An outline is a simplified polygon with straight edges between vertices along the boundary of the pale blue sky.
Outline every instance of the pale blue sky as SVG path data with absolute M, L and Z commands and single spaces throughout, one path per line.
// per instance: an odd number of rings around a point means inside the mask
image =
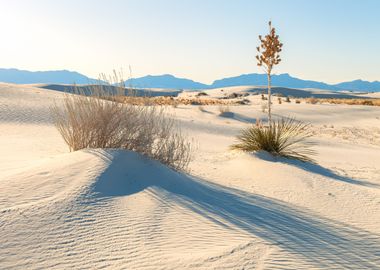
M 127 69 L 130 64 L 135 77 L 151 74 L 161 74 L 168 73 L 206 83 L 211 83 L 214 79 L 246 73 L 263 72 L 255 65 L 255 48 L 258 44 L 258 35 L 267 32 L 267 21 L 271 18 L 284 44 L 282 57 L 283 61 L 274 73 L 289 73 L 300 78 L 316 80 L 332 83 L 357 79 L 380 80 L 380 0 L 274 0 L 270 1 L 240 0 L 59 0 L 0 0 L 1 9 L 0 24 L 1 39 L 0 46 L 0 67 L 33 70 L 70 69 L 95 78 L 101 72 L 109 73 L 114 69 Z

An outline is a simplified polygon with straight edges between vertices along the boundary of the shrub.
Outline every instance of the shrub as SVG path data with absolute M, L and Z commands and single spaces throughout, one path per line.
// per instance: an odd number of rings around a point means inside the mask
M 318 103 L 318 99 L 314 97 L 310 97 L 312 98 L 307 99 L 307 103 L 313 104 L 317 104 Z
M 300 104 L 302 102 L 300 100 L 296 100 L 295 102 L 296 104 Z
M 229 106 L 227 105 L 221 105 L 220 107 L 219 105 L 219 109 L 218 107 L 220 114 L 219 112 L 219 116 L 227 117 L 232 115 L 232 113 Z
M 289 102 L 291 102 L 289 97 L 287 96 L 285 100 L 285 102 L 291 103 Z
M 281 97 L 278 97 L 278 103 L 281 104 L 282 104 L 282 100 Z
M 235 102 L 238 104 L 241 105 L 248 105 L 252 102 L 248 99 L 245 98 L 243 99 Z
M 196 96 L 198 97 L 203 96 L 207 96 L 209 95 L 205 92 L 199 92 Z
M 362 103 L 362 105 L 365 105 L 374 106 L 374 102 L 371 100 L 364 100 Z
M 190 103 L 192 105 L 201 105 L 202 103 L 198 100 L 191 100 Z
M 255 125 L 243 130 L 237 138 L 239 142 L 231 146 L 231 148 L 248 152 L 266 151 L 275 156 L 280 156 L 288 158 L 300 160 L 306 162 L 313 162 L 310 156 L 316 153 L 310 148 L 312 144 L 306 140 L 313 135 L 310 129 L 310 125 L 299 122 L 292 118 L 280 119 L 282 120 L 273 121 L 271 125 L 266 127 L 261 124 L 260 121 Z
M 232 93 L 226 97 L 229 99 L 239 98 L 249 96 L 249 93 L 234 93 L 236 92 Z
M 52 113 L 55 124 L 67 145 L 68 145 L 71 151 L 75 151 L 86 148 L 119 148 L 138 152 L 149 157 L 157 160 L 177 170 L 186 170 L 191 158 L 191 145 L 179 128 L 173 118 L 168 117 L 163 110 L 153 106 L 138 106 L 117 102 L 117 95 L 111 95 L 105 91 L 101 84 L 90 87 L 90 94 L 84 95 L 78 91 L 74 94 L 66 94 L 62 104 L 57 104 L 52 108 Z

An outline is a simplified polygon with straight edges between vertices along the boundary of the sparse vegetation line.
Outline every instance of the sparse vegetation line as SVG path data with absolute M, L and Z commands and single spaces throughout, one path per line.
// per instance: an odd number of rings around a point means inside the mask
M 337 104 L 356 105 L 379 106 L 380 106 L 380 99 L 374 99 L 360 98 L 356 99 L 354 98 L 350 99 L 344 98 L 308 98 L 310 99 L 306 99 L 306 103 L 316 104 L 321 103 Z

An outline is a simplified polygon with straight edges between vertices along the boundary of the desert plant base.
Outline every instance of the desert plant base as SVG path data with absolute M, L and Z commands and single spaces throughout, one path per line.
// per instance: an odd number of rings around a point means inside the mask
M 248 152 L 266 151 L 276 156 L 300 160 L 306 162 L 315 162 L 310 156 L 314 155 L 316 153 L 311 149 L 312 143 L 305 140 L 313 135 L 312 131 L 309 129 L 309 125 L 295 120 L 291 118 L 284 118 L 280 120 L 274 121 L 266 127 L 261 124 L 260 121 L 255 125 L 243 130 L 240 135 L 236 136 L 239 142 L 231 146 L 231 149 L 241 150 Z

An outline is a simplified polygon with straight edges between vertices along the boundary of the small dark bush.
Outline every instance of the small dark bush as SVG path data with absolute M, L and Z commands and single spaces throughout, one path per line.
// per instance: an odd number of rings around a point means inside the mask
M 227 98 L 231 99 L 235 98 L 239 98 L 249 96 L 249 93 L 236 93 L 234 92 L 227 96 Z
M 374 104 L 374 102 L 370 100 L 367 100 L 363 101 L 362 105 L 366 105 L 373 106 Z
M 193 100 L 189 103 L 192 105 L 202 105 L 201 102 L 196 100 Z
M 242 105 L 248 105 L 252 102 L 248 99 L 243 99 L 238 101 L 235 103 Z
M 199 97 L 202 96 L 208 96 L 208 94 L 204 92 L 200 92 L 195 96 Z

